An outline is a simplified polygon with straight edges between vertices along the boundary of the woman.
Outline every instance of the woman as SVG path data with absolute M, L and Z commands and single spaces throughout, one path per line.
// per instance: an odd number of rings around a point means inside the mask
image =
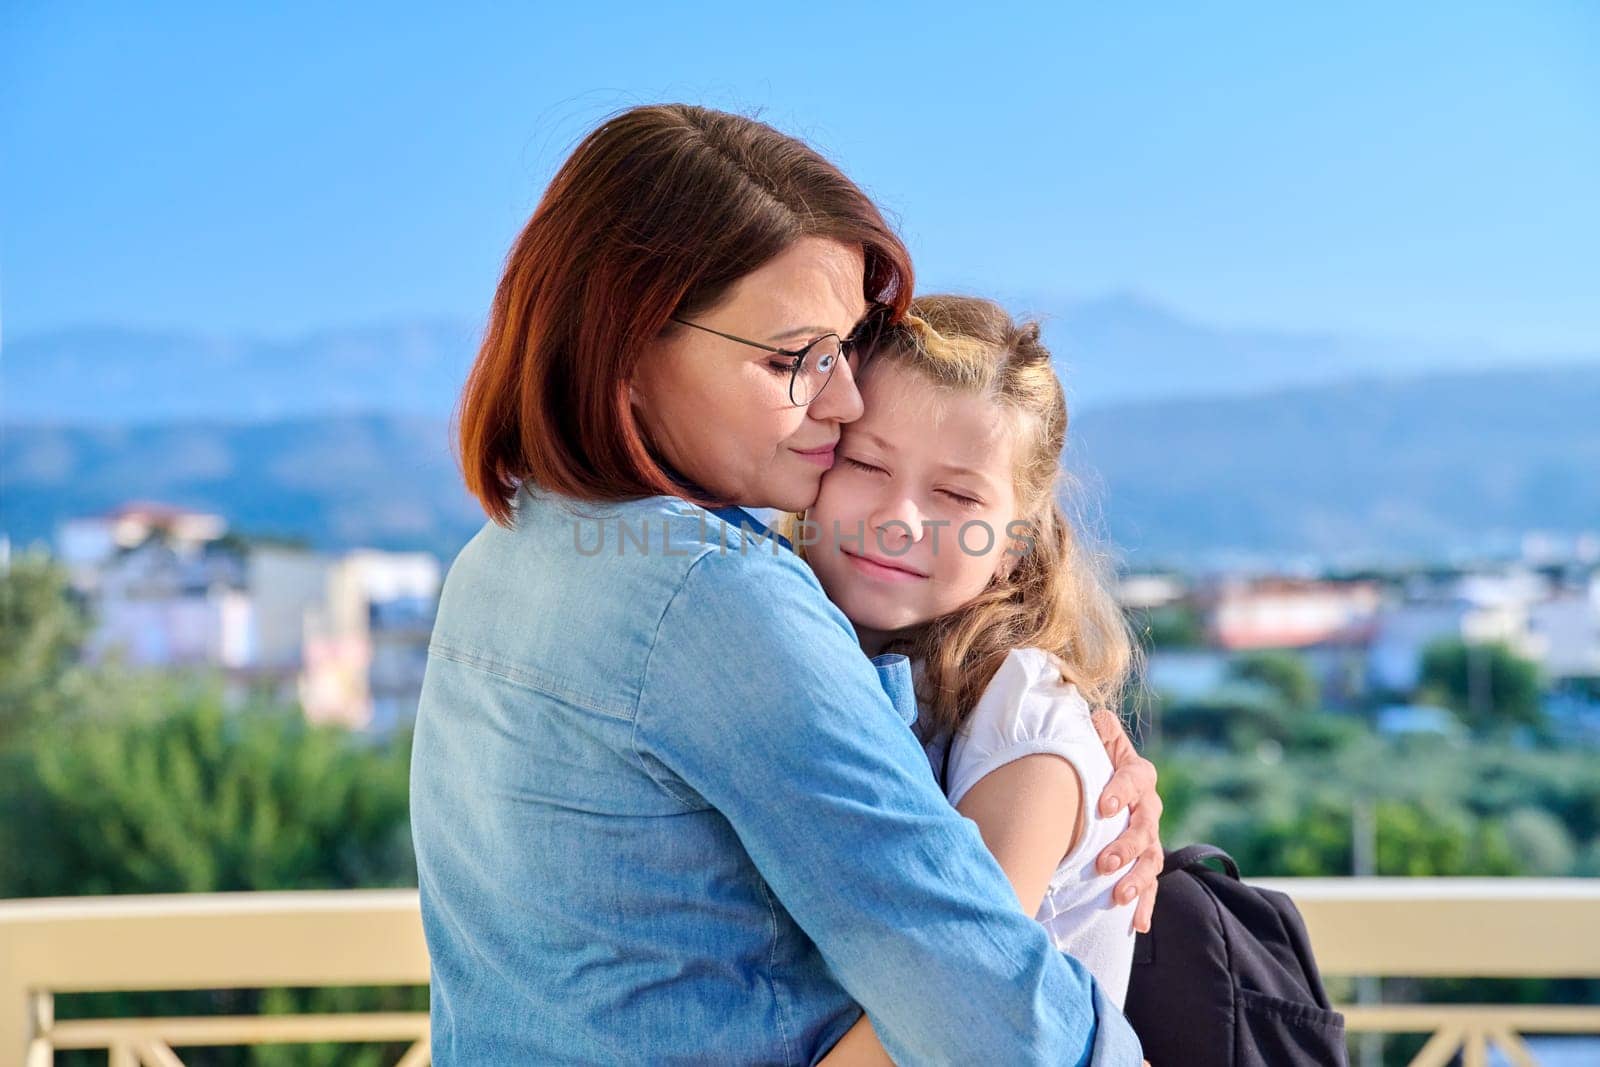
M 634 108 L 594 130 L 562 168 L 512 250 L 460 409 L 462 465 L 490 520 L 453 563 L 442 594 L 415 733 L 411 810 L 431 965 L 434 1063 L 681 1062 L 815 1063 L 866 1010 L 897 1062 L 1137 1062 L 1137 1040 L 1079 962 L 1057 952 L 1017 902 L 973 824 L 948 805 L 909 726 L 916 710 L 905 656 L 867 657 L 806 566 L 741 507 L 807 508 L 844 425 L 862 413 L 854 378 L 864 324 L 903 313 L 913 284 L 907 252 L 863 193 L 806 145 L 747 119 L 683 105 Z M 1111 871 L 1137 856 L 1122 890 L 1140 896 L 1145 923 L 1160 863 L 1154 773 L 1118 731 L 1110 745 L 1119 774 L 1106 791 L 1130 806 L 1134 819 L 1102 860 Z

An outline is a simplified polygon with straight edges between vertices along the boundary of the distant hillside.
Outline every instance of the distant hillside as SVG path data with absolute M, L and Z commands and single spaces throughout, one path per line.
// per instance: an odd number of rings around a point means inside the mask
M 1509 543 L 1529 528 L 1561 533 L 1600 529 L 1600 367 L 1568 367 L 1349 383 L 1248 397 L 1119 405 L 1073 417 L 1069 459 L 1115 542 L 1130 560 L 1191 559 L 1225 553 L 1338 556 L 1404 553 L 1437 558 L 1460 550 Z M 49 535 L 58 520 L 136 498 L 215 508 L 246 532 L 302 535 L 324 545 L 418 546 L 450 555 L 482 522 L 481 513 L 460 486 L 443 418 L 363 416 L 306 418 L 253 423 L 187 421 L 119 428 L 16 425 L 6 428 L 0 452 L 0 523 L 18 543 Z
M 464 489 L 452 455 L 446 420 L 414 416 L 327 417 L 243 424 L 192 421 L 122 427 L 13 426 L 5 429 L 0 460 L 0 524 L 18 544 L 50 536 L 61 519 L 98 512 L 129 499 L 151 500 L 218 511 L 240 532 L 304 537 L 319 545 L 424 548 L 450 557 L 482 523 L 482 512 Z
M 287 340 L 265 341 L 100 328 L 74 330 L 7 340 L 0 354 L 0 411 L 8 421 L 143 422 L 174 419 L 271 420 L 295 416 L 356 413 L 448 415 L 476 350 L 479 325 L 465 322 L 420 322 L 327 331 Z M 1355 377 L 1474 370 L 1492 366 L 1526 366 L 1538 355 L 1327 334 L 1214 327 L 1184 318 L 1147 299 L 1122 295 L 1087 301 L 1018 301 L 1016 311 L 1039 314 L 1074 404 L 1084 410 L 1116 403 L 1258 392 L 1269 389 L 1330 383 Z M 1562 362 L 1600 364 L 1600 352 L 1572 356 Z
M 1382 551 L 1439 558 L 1452 552 L 1506 546 L 1531 529 L 1559 532 L 1600 531 L 1600 367 L 1566 367 L 1350 383 L 1250 397 L 1127 405 L 1087 413 L 1069 428 L 1069 465 L 1102 491 L 1107 529 L 1134 558 L 1219 552 L 1312 553 L 1328 558 Z
M 1482 346 L 1315 332 L 1217 326 L 1181 316 L 1156 302 L 1128 293 L 1086 301 L 1020 303 L 1013 310 L 1038 313 L 1070 397 L 1083 408 L 1189 397 L 1253 394 L 1276 389 L 1332 384 L 1357 378 L 1396 378 L 1424 373 L 1459 373 L 1558 364 L 1600 366 L 1600 351 L 1555 357 L 1537 352 L 1512 353 Z

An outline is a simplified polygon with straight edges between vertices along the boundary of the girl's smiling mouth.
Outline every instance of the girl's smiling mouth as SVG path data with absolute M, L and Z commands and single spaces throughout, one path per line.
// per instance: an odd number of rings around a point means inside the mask
M 884 581 L 901 582 L 925 580 L 930 576 L 899 561 L 865 556 L 840 548 L 839 552 L 848 559 L 855 570 L 864 576 Z

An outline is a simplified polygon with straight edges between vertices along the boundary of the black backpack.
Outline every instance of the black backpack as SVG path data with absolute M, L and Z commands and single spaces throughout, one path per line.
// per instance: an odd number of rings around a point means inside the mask
M 1137 935 L 1125 1010 L 1152 1067 L 1288 1067 L 1347 1065 L 1343 1015 L 1331 1009 L 1301 916 L 1288 895 L 1242 883 L 1234 860 L 1219 848 L 1201 844 L 1167 852 L 1149 933 Z M 1228 873 L 1219 873 L 1204 865 L 1207 859 L 1219 859 Z

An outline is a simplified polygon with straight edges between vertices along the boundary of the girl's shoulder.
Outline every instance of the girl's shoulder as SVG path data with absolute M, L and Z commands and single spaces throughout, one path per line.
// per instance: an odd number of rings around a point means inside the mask
M 1091 708 L 1076 686 L 1064 679 L 1060 659 L 1039 648 L 1021 648 L 1010 651 L 957 733 L 951 754 L 950 799 L 955 804 L 976 781 L 1007 763 L 1035 753 L 1053 753 L 1070 761 L 1084 779 L 1097 780 L 1109 769 L 1109 759 L 1091 721 Z
M 1025 647 L 1010 651 L 990 682 L 973 713 L 974 718 L 982 711 L 987 719 L 1011 724 L 1019 731 L 1045 732 L 1056 731 L 1076 736 L 1086 729 L 1093 733 L 1090 707 L 1078 688 L 1064 677 L 1066 666 L 1058 656 L 1041 648 Z

